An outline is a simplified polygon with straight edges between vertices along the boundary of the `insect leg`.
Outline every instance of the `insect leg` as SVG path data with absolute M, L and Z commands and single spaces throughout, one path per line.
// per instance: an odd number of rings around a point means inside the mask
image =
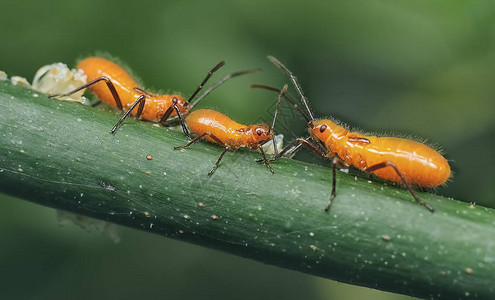
M 146 98 L 146 96 L 144 95 L 140 95 L 136 100 L 129 109 L 129 110 L 126 111 L 119 120 L 114 126 L 111 131 L 112 134 L 115 133 L 115 132 L 120 125 L 129 115 L 135 107 L 139 104 L 138 111 L 136 116 L 139 117 L 143 110 Z
M 229 148 L 227 147 L 225 147 L 223 151 L 215 164 L 210 171 L 209 170 L 208 176 L 211 176 L 218 166 L 221 160 Z
M 68 96 L 97 83 L 101 81 L 105 81 L 106 84 L 112 95 L 119 110 L 123 110 L 123 108 L 122 103 L 118 94 L 115 88 L 115 87 L 110 79 L 106 77 L 100 77 L 75 89 L 64 94 L 52 94 L 48 95 L 49 98 L 56 97 L 63 97 Z
M 195 143 L 202 139 L 203 139 L 207 136 L 211 137 L 217 143 L 221 145 L 225 144 L 217 137 L 213 134 L 209 132 L 206 132 L 202 134 L 193 139 L 183 146 L 175 146 L 174 149 L 183 149 L 190 146 Z M 221 160 L 225 154 L 228 149 L 229 151 L 229 147 L 226 146 L 215 164 L 209 172 L 208 175 L 212 175 L 218 166 Z
M 295 140 L 294 140 L 290 143 L 280 152 L 273 158 L 272 158 L 268 161 L 276 161 L 283 157 L 289 157 L 299 150 L 302 145 L 298 142 L 299 138 Z M 261 162 L 264 160 L 262 159 L 257 159 L 256 162 Z M 297 145 L 297 146 L 294 145 L 298 144 Z
M 336 156 L 335 156 L 332 161 L 332 189 L 330 199 L 326 206 L 325 207 L 325 211 L 328 212 L 333 201 L 336 195 L 336 172 L 337 166 L 339 169 L 344 168 L 348 168 L 348 167 L 343 160 L 342 162 L 342 160 Z
M 262 155 L 263 159 L 262 159 L 264 162 L 267 168 L 273 173 L 274 173 L 274 171 L 272 167 L 270 166 L 265 154 L 261 146 L 259 144 L 258 148 L 260 151 Z
M 269 161 L 276 161 L 283 157 L 289 157 L 293 155 L 299 150 L 300 150 L 301 146 L 305 146 L 306 147 L 322 158 L 328 158 L 327 154 L 326 154 L 317 146 L 311 142 L 311 138 L 309 137 L 307 138 L 298 138 L 293 141 L 290 143 L 279 153 L 275 157 L 270 159 Z M 257 162 L 260 162 L 264 160 L 258 159 Z
M 183 149 L 188 147 L 202 139 L 206 137 L 207 136 L 211 137 L 217 143 L 221 145 L 224 145 L 224 143 L 217 137 L 211 133 L 210 132 L 206 132 L 198 136 L 190 141 L 185 145 L 181 146 L 175 146 L 174 149 Z
M 162 117 L 159 122 L 161 125 L 162 123 L 163 127 L 173 111 L 174 110 L 175 110 L 181 126 L 184 133 L 189 139 L 193 139 L 185 123 L 183 116 L 180 111 L 177 105 L 177 98 L 174 97 L 172 100 L 172 103 Z
M 379 163 L 371 166 L 365 169 L 366 172 L 372 172 L 386 167 L 389 166 L 393 167 L 396 172 L 399 176 L 417 203 L 423 206 L 429 210 L 430 212 L 434 212 L 434 207 L 427 203 L 419 199 L 418 197 L 402 173 L 394 163 L 390 161 L 386 161 L 386 162 Z
M 299 143 L 299 146 L 294 148 L 293 150 L 288 152 L 287 156 L 291 156 L 295 154 L 300 148 L 302 146 L 304 146 L 313 152 L 317 155 L 322 158 L 328 158 L 327 154 L 324 153 L 318 146 L 311 142 L 311 137 L 309 137 L 305 139 L 303 138 L 297 138 L 295 141 Z M 279 158 L 275 157 L 274 159 L 279 159 L 283 156 L 281 154 Z

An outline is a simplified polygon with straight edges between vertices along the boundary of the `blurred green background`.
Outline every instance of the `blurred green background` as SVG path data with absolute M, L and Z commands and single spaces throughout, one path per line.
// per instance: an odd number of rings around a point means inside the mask
M 262 73 L 235 79 L 214 92 L 200 106 L 215 108 L 242 122 L 250 123 L 270 119 L 276 95 L 265 91 L 248 89 L 250 83 L 262 83 L 280 87 L 289 80 L 265 58 L 268 54 L 276 56 L 296 74 L 317 116 L 332 116 L 365 131 L 390 132 L 423 138 L 442 146 L 456 174 L 447 186 L 437 189 L 437 193 L 465 201 L 494 207 L 495 159 L 493 155 L 495 126 L 495 4 L 492 0 L 478 1 L 148 1 L 46 1 L 3 1 L 0 5 L 0 70 L 32 79 L 35 71 L 44 64 L 61 61 L 73 66 L 77 58 L 100 51 L 106 51 L 126 62 L 143 81 L 147 87 L 190 94 L 212 66 L 223 59 L 228 63 L 219 74 L 254 67 L 262 67 Z M 362 296 L 368 299 L 406 299 L 406 297 L 336 283 L 122 227 L 117 228 L 123 241 L 116 244 L 102 234 L 89 234 L 75 226 L 58 227 L 54 210 L 0 194 L 0 299 L 133 299 L 137 298 L 262 299 L 344 299 Z M 288 138 L 305 135 L 305 123 L 298 118 L 292 119 L 287 108 L 276 128 Z M 307 153 L 301 152 L 296 158 L 326 164 Z

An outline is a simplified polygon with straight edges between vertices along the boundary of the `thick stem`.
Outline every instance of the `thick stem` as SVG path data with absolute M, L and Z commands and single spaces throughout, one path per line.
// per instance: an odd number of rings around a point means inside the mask
M 329 213 L 323 211 L 331 190 L 331 169 L 286 159 L 271 163 L 276 173 L 271 175 L 264 165 L 254 163 L 259 154 L 246 151 L 228 152 L 213 176 L 206 175 L 223 149 L 204 141 L 185 151 L 174 151 L 173 146 L 185 144 L 188 140 L 181 133 L 141 121 L 127 120 L 113 136 L 109 131 L 120 115 L 99 109 L 34 95 L 33 91 L 12 86 L 6 82 L 0 82 L 0 191 L 31 201 L 206 246 L 276 265 L 344 282 L 421 297 L 446 299 L 493 298 L 495 283 L 495 214 L 493 210 L 425 193 L 418 193 L 419 197 L 436 208 L 435 214 L 416 204 L 407 190 L 337 172 L 337 195 Z

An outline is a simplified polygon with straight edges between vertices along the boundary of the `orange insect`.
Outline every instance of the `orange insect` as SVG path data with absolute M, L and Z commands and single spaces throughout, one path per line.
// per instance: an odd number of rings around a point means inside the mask
M 65 94 L 48 95 L 51 97 L 65 97 L 81 90 L 87 88 L 100 99 L 113 107 L 126 111 L 112 129 L 110 133 L 114 133 L 122 122 L 132 113 L 134 117 L 150 121 L 158 122 L 163 125 L 169 120 L 177 119 L 181 119 L 183 114 L 187 114 L 196 104 L 215 88 L 225 81 L 232 77 L 248 73 L 256 72 L 259 70 L 253 70 L 243 71 L 226 75 L 211 88 L 204 93 L 193 102 L 191 102 L 211 76 L 216 71 L 226 63 L 222 61 L 218 64 L 208 73 L 206 77 L 191 96 L 187 100 L 179 95 L 169 95 L 165 94 L 161 95 L 150 93 L 138 87 L 137 82 L 121 67 L 115 63 L 103 58 L 97 57 L 89 57 L 79 62 L 77 68 L 82 69 L 87 76 L 88 83 Z M 98 85 L 99 82 L 104 82 L 107 86 Z M 137 111 L 134 109 L 138 106 Z
M 276 144 L 273 131 L 281 98 L 285 93 L 288 87 L 286 84 L 279 93 L 278 100 L 271 127 L 264 124 L 252 125 L 246 125 L 240 124 L 232 120 L 223 114 L 209 109 L 202 109 L 191 112 L 186 118 L 187 127 L 197 136 L 184 146 L 177 146 L 173 149 L 183 149 L 190 146 L 202 139 L 221 145 L 224 149 L 219 158 L 207 175 L 212 175 L 218 166 L 223 157 L 228 150 L 234 151 L 242 147 L 246 147 L 252 150 L 260 149 L 262 160 L 270 171 L 274 174 L 274 171 L 269 164 L 262 147 L 266 143 L 272 140 L 276 152 Z M 190 134 L 185 126 L 183 126 L 184 132 L 188 137 Z
M 284 94 L 284 98 L 290 102 L 301 113 L 308 123 L 309 138 L 297 138 L 270 161 L 275 161 L 284 156 L 291 156 L 303 146 L 308 148 L 322 158 L 332 158 L 332 171 L 333 177 L 331 197 L 325 208 L 328 211 L 336 194 L 336 168 L 347 168 L 352 165 L 365 172 L 374 174 L 380 178 L 404 184 L 417 202 L 432 212 L 434 212 L 433 206 L 419 199 L 411 186 L 431 188 L 442 185 L 451 177 L 451 171 L 448 162 L 442 155 L 433 149 L 421 143 L 406 139 L 391 137 L 366 136 L 356 132 L 352 132 L 330 120 L 324 119 L 317 120 L 313 116 L 300 86 L 295 76 L 276 58 L 269 56 L 269 60 L 289 76 L 299 95 L 310 117 L 307 117 L 294 101 Z M 261 85 L 253 85 L 252 87 L 278 91 L 279 90 Z M 311 141 L 312 139 L 318 142 L 316 144 Z M 320 146 L 323 142 L 324 148 Z

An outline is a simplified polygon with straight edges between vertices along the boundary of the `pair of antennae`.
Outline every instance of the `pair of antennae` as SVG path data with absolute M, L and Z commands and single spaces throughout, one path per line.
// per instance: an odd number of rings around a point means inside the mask
M 268 136 L 272 132 L 274 132 L 274 128 L 276 121 L 277 116 L 282 97 L 287 97 L 286 94 L 287 88 L 288 90 L 288 86 L 286 83 L 282 89 L 283 90 L 278 90 L 278 89 L 260 85 L 251 85 L 251 88 L 256 87 L 260 87 L 267 88 L 274 91 L 278 91 L 279 93 L 276 108 L 274 112 L 274 114 L 272 124 L 268 131 Z M 276 141 L 276 137 L 274 134 L 272 138 L 274 153 L 275 151 L 275 155 L 278 155 L 277 145 Z M 267 140 L 260 144 L 263 145 L 270 140 Z
M 303 117 L 308 123 L 314 121 L 314 117 L 309 107 L 308 102 L 302 91 L 302 89 L 297 80 L 297 79 L 288 68 L 283 65 L 279 60 L 272 56 L 268 56 L 269 60 L 290 77 L 291 81 L 299 94 L 304 105 L 309 115 L 309 118 L 293 99 L 286 94 L 288 87 L 287 83 L 282 89 L 282 90 L 264 85 L 256 84 L 251 85 L 252 88 L 262 88 L 278 92 L 279 94 L 277 103 L 272 123 L 269 129 L 268 134 L 274 131 L 277 116 L 282 97 L 284 97 Z M 210 70 L 208 74 L 188 100 L 189 104 L 189 110 L 190 110 L 215 89 L 226 81 L 237 76 L 252 73 L 256 73 L 260 71 L 260 69 L 245 70 L 228 74 L 223 77 L 210 87 L 193 102 L 191 102 L 203 87 L 212 75 L 215 72 L 226 63 L 223 61 Z M 275 137 L 272 139 L 274 146 L 274 148 L 277 153 Z
M 289 69 L 286 68 L 279 60 L 272 56 L 268 56 L 269 60 L 290 77 L 291 81 L 295 87 L 300 96 L 303 103 L 309 115 L 309 118 L 306 114 L 298 105 L 295 100 L 294 100 L 283 91 L 276 88 L 265 85 L 259 84 L 252 84 L 250 88 L 260 88 L 265 89 L 279 93 L 279 102 L 282 95 L 296 110 L 297 110 L 306 121 L 308 123 L 314 122 L 314 117 L 309 107 L 308 102 L 302 91 L 302 90 L 296 78 Z M 275 113 L 276 115 L 278 111 L 279 103 L 277 103 L 277 108 Z
M 262 70 L 260 69 L 255 69 L 240 71 L 228 74 L 223 77 L 210 87 L 201 94 L 198 98 L 191 102 L 203 87 L 212 75 L 215 72 L 225 64 L 224 60 L 212 68 L 209 72 L 205 78 L 193 94 L 189 97 L 188 101 L 189 105 L 189 110 L 190 110 L 210 93 L 215 89 L 226 81 L 234 77 L 246 74 L 256 73 Z
M 282 94 L 282 90 L 272 87 L 266 85 L 258 84 L 253 84 L 249 87 L 254 88 L 259 88 L 266 89 L 272 91 L 277 92 L 285 98 L 287 102 L 289 102 L 303 117 L 306 121 L 308 123 L 311 121 L 304 112 L 291 97 L 287 95 L 284 90 L 283 96 Z M 277 111 L 278 109 L 278 104 L 277 106 Z
M 229 79 L 240 75 L 259 72 L 261 69 L 254 69 L 241 71 L 228 74 L 223 77 L 210 87 L 193 102 L 191 102 L 203 87 L 213 74 L 215 72 L 225 64 L 224 60 L 209 71 L 207 75 L 195 91 L 189 98 L 187 101 L 188 103 L 188 112 L 192 110 L 195 105 L 197 104 L 216 88 Z M 174 101 L 161 118 L 160 123 L 164 122 L 168 120 L 174 110 L 177 112 L 177 116 L 181 123 L 184 132 L 189 138 L 189 133 L 185 126 L 185 123 L 178 107 L 177 106 L 177 99 L 174 97 Z
M 268 56 L 268 59 L 286 74 L 290 77 L 290 79 L 297 91 L 300 96 L 303 103 L 309 115 L 309 119 L 308 123 L 315 120 L 315 119 L 309 107 L 307 99 L 304 95 L 302 91 L 302 89 L 297 80 L 297 79 L 290 70 L 286 67 L 276 58 L 272 56 Z M 290 103 L 294 105 L 294 107 L 298 107 L 294 103 L 288 100 Z M 303 116 L 307 121 L 308 119 L 304 114 Z M 302 111 L 298 109 L 299 113 L 300 112 Z M 287 96 L 286 99 L 288 99 Z
M 209 71 L 207 75 L 202 82 L 197 88 L 193 94 L 191 95 L 187 101 L 190 103 L 193 98 L 194 100 L 194 98 L 203 87 L 213 74 L 215 72 L 220 68 L 225 65 L 225 61 L 221 61 L 221 62 L 217 64 L 214 68 Z

